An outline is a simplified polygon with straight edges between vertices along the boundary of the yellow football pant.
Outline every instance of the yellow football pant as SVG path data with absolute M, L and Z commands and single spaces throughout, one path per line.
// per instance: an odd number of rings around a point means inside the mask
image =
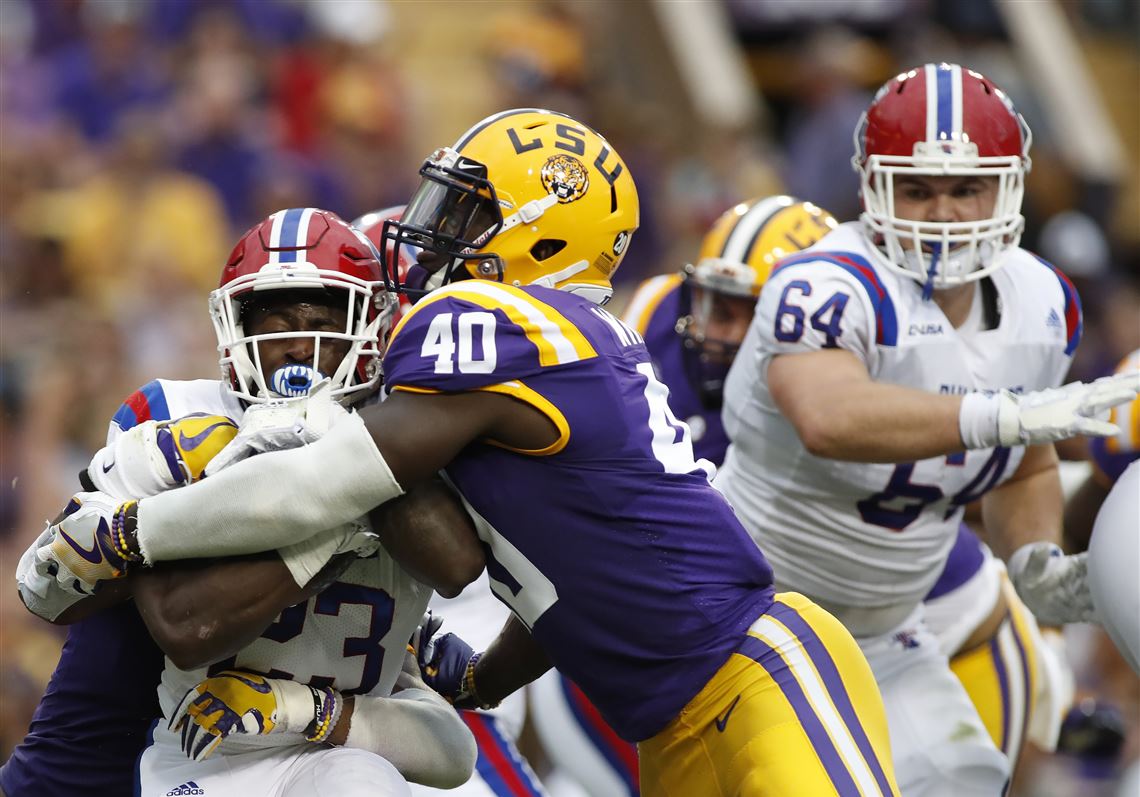
M 870 668 L 853 638 L 835 618 L 800 594 L 779 593 L 775 604 L 753 624 L 739 649 L 665 729 L 639 746 L 642 797 L 752 797 L 899 796 L 894 778 L 884 707 Z
M 950 666 L 970 697 L 995 745 L 1009 757 L 1012 771 L 1022 747 L 1033 710 L 1039 674 L 1039 665 L 1034 638 L 1030 625 L 1033 621 L 1004 574 L 1002 585 L 1010 611 L 991 640 L 951 658 Z

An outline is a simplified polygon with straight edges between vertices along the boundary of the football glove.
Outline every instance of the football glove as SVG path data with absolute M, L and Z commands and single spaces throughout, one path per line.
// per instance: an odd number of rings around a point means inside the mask
M 1080 435 L 1109 437 L 1119 433 L 1118 426 L 1098 418 L 1113 407 L 1133 400 L 1140 392 L 1140 371 L 1101 378 L 1090 383 L 1074 382 L 1059 388 L 1042 390 L 1019 395 L 1004 390 L 991 395 L 971 394 L 964 398 L 959 416 L 959 428 L 963 443 L 969 449 L 1048 443 Z
M 125 576 L 128 564 L 138 560 L 136 556 L 120 551 L 113 536 L 113 521 L 115 513 L 123 506 L 118 500 L 100 492 L 84 492 L 75 494 L 64 511 L 64 516 L 58 523 L 49 525 L 47 539 L 35 552 L 36 570 L 54 577 L 64 590 L 74 594 L 86 596 L 94 592 L 99 583 Z
M 188 690 L 167 725 L 171 731 L 181 734 L 180 745 L 187 757 L 198 762 L 208 758 L 226 738 L 234 734 L 264 735 L 289 732 L 303 734 L 307 740 L 317 743 L 325 741 L 332 732 L 343 706 L 343 698 L 336 690 L 329 688 L 320 689 L 288 680 L 267 678 L 254 673 L 241 671 L 225 671 L 204 680 Z
M 206 466 L 205 473 L 210 475 L 258 453 L 290 449 L 314 442 L 322 436 L 338 418 L 348 412 L 331 398 L 331 381 L 326 378 L 317 384 L 306 397 L 287 399 L 275 399 L 263 404 L 255 404 L 246 411 L 236 435 Z
M 1010 579 L 1021 599 L 1042 625 L 1055 626 L 1067 623 L 1095 621 L 1095 609 L 1087 578 L 1086 553 L 1066 556 L 1058 546 L 1047 542 L 1037 542 L 1023 545 L 1009 558 L 1008 569 Z
M 474 686 L 474 668 L 482 654 L 476 653 L 464 640 L 452 633 L 436 635 L 444 620 L 428 612 L 414 635 L 412 644 L 424 683 L 440 694 L 457 708 L 466 709 L 486 709 L 495 707 L 479 699 Z
M 238 432 L 237 425 L 225 416 L 196 413 L 175 420 L 158 422 L 152 420 L 136 425 L 119 436 L 114 442 L 97 452 L 87 469 L 88 478 L 99 491 L 122 499 L 148 497 L 201 479 L 208 462 L 230 442 Z

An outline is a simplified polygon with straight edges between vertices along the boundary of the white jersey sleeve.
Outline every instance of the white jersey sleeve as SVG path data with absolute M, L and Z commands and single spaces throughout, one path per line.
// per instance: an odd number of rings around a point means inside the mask
M 762 290 L 753 323 L 758 335 L 759 350 L 763 356 L 841 348 L 851 352 L 869 365 L 875 356 L 875 309 L 866 287 L 842 264 L 831 258 L 817 258 L 809 253 L 785 261 L 777 268 Z

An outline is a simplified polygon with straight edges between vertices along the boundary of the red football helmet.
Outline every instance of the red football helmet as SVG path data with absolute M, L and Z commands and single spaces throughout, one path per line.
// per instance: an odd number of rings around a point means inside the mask
M 1007 96 L 983 75 L 954 64 L 928 64 L 898 75 L 882 87 L 855 129 L 853 166 L 861 177 L 864 229 L 875 250 L 882 253 L 887 266 L 934 289 L 950 287 L 979 279 L 1002 266 L 1004 252 L 1017 245 L 1024 225 L 1021 209 L 1025 174 L 1029 171 L 1030 130 Z M 997 197 L 992 217 L 978 221 L 934 222 L 900 219 L 894 212 L 894 178 L 903 175 L 997 177 Z
M 385 245 L 383 241 L 383 231 L 384 223 L 389 220 L 398 221 L 402 218 L 406 205 L 396 205 L 388 208 L 376 210 L 366 213 L 351 222 L 351 226 L 362 232 L 378 249 Z M 406 244 L 401 246 L 397 260 L 398 286 L 406 283 L 409 268 L 416 263 L 416 257 Z M 398 322 L 400 316 L 411 308 L 412 303 L 404 293 L 398 294 L 399 306 L 396 314 L 392 321 L 393 325 Z M 395 244 L 389 239 L 387 246 L 391 248 Z
M 332 212 L 313 208 L 295 208 L 278 211 L 249 230 L 235 246 L 223 270 L 219 288 L 210 294 L 210 311 L 218 340 L 223 378 L 228 380 L 235 395 L 248 402 L 265 402 L 272 396 L 262 373 L 258 341 L 312 336 L 316 338 L 314 370 L 320 372 L 319 351 L 322 338 L 349 341 L 350 349 L 331 377 L 333 397 L 345 404 L 369 393 L 380 383 L 380 340 L 386 337 L 394 307 L 392 296 L 384 290 L 379 254 L 367 238 Z M 243 307 L 255 294 L 275 290 L 321 291 L 347 306 L 347 324 L 342 332 L 295 331 L 248 335 L 243 330 Z

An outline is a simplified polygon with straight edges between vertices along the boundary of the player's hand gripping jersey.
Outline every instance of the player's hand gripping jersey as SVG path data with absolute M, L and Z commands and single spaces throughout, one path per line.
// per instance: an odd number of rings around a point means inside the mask
M 804 592 L 831 608 L 856 607 L 873 610 L 864 627 L 853 613 L 839 613 L 857 635 L 882 632 L 903 619 L 930 589 L 955 538 L 963 507 L 1011 476 L 1021 459 L 1024 449 L 992 448 L 901 464 L 850 463 L 819 458 L 807 452 L 791 424 L 780 414 L 768 390 L 764 374 L 772 356 L 842 347 L 859 357 L 874 380 L 948 395 L 1005 389 L 1020 393 L 1058 386 L 1081 334 L 1081 314 L 1076 292 L 1063 274 L 1021 249 L 1012 250 L 1004 267 L 992 274 L 1000 317 L 994 329 L 984 329 L 980 297 L 962 330 L 956 330 L 933 301 L 924 301 L 914 283 L 876 265 L 857 223 L 846 224 L 803 253 L 783 260 L 765 286 L 756 315 L 726 384 L 725 423 L 733 444 L 717 482 L 775 566 L 782 587 Z
M 589 301 L 558 290 L 467 281 L 442 287 L 419 302 L 395 330 L 384 363 L 387 389 L 431 392 L 485 390 L 507 394 L 541 411 L 559 431 L 558 441 L 540 451 L 512 451 L 494 444 L 471 445 L 445 470 L 478 517 L 479 535 L 489 545 L 488 568 L 494 591 L 526 623 L 560 670 L 581 685 L 624 739 L 642 740 L 662 730 L 727 660 L 752 622 L 772 604 L 772 571 L 720 495 L 707 485 L 712 466 L 694 459 L 687 427 L 673 416 L 639 333 Z M 538 517 L 559 518 L 559 526 L 535 522 Z

